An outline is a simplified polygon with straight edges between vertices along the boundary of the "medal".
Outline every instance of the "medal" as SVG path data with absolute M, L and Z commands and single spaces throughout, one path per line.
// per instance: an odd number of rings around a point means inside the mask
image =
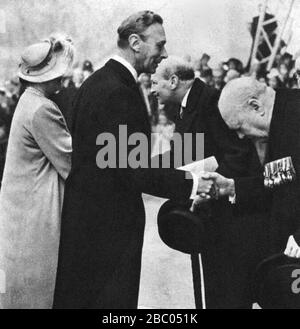
M 285 157 L 287 158 L 280 159 L 266 164 L 264 170 L 264 184 L 265 188 L 269 189 L 273 189 L 274 187 L 289 183 L 295 180 L 296 178 L 296 172 L 293 165 L 292 158 L 290 157 Z

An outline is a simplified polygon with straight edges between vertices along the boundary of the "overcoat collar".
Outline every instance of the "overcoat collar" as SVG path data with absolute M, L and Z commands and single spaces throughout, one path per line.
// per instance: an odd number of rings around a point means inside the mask
M 138 85 L 130 71 L 123 65 L 117 61 L 113 59 L 112 59 L 107 62 L 105 66 L 114 72 L 125 85 L 134 90 L 134 91 L 137 95 L 141 105 L 141 111 L 144 117 L 145 121 L 145 126 L 149 134 L 151 130 L 150 123 L 145 102 L 141 93 Z
M 187 105 L 184 111 L 183 117 L 181 120 L 179 112 L 178 113 L 177 123 L 176 127 L 177 131 L 182 132 L 190 131 L 193 124 L 199 114 L 199 107 L 198 103 L 201 102 L 205 85 L 201 80 L 197 79 L 195 79 L 195 80 L 189 94 L 187 102 Z
M 196 110 L 199 99 L 201 96 L 205 87 L 205 83 L 200 80 L 201 79 L 196 78 L 192 86 L 187 102 L 186 111 L 190 113 Z
M 137 83 L 134 78 L 130 71 L 123 65 L 117 61 L 113 59 L 110 59 L 106 64 L 105 66 L 114 71 L 124 83 L 130 87 L 134 87 L 138 89 Z
M 274 154 L 275 150 L 282 150 L 282 141 L 283 143 L 282 137 L 284 134 L 283 130 L 284 128 L 284 124 L 286 112 L 286 104 L 288 99 L 285 94 L 284 90 L 277 90 L 276 94 L 273 112 L 270 126 L 269 139 L 269 149 L 270 155 L 272 158 L 281 155 Z

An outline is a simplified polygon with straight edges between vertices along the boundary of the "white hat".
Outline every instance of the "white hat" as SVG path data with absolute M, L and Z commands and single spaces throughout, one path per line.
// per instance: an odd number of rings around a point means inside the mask
M 39 83 L 49 81 L 64 76 L 72 64 L 74 56 L 74 51 L 72 41 L 67 38 L 53 38 L 53 37 L 39 43 L 33 44 L 25 49 L 21 56 L 21 62 L 19 66 L 19 70 L 18 77 L 28 82 Z

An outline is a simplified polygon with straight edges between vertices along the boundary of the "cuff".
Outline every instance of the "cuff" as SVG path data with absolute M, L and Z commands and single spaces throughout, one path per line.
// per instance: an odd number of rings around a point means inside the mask
M 236 204 L 236 194 L 233 195 L 235 196 L 229 196 L 229 202 L 232 204 Z
M 197 196 L 198 186 L 199 183 L 197 175 L 196 175 L 193 173 L 191 173 L 193 180 L 193 185 L 192 192 L 190 198 L 190 199 L 194 200 Z

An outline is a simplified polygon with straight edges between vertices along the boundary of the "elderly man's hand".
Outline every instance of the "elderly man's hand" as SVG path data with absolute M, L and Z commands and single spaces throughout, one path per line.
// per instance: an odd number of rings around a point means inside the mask
M 296 258 L 300 259 L 300 247 L 295 240 L 293 236 L 290 236 L 288 241 L 286 249 L 284 253 L 287 256 L 292 258 Z
M 234 197 L 235 193 L 235 184 L 233 179 L 228 179 L 217 173 L 207 173 L 201 176 L 205 180 L 209 180 L 209 181 L 213 180 L 216 186 L 216 190 L 217 190 L 219 196 L 227 196 Z

